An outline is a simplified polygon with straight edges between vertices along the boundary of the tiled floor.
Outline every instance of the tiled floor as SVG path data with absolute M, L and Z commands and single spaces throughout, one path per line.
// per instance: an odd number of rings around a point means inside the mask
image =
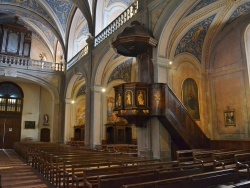
M 1 182 L 2 188 L 53 188 L 54 186 L 52 185 L 37 172 L 30 166 L 28 165 L 20 159 L 13 150 L 0 150 L 0 168 Z

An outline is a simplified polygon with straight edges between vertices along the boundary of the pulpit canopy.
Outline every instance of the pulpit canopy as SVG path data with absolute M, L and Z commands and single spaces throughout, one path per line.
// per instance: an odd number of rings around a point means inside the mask
M 157 45 L 157 40 L 153 38 L 153 36 L 137 21 L 133 21 L 130 26 L 126 27 L 117 37 L 115 41 L 112 43 L 113 47 L 117 50 L 117 53 L 122 55 L 124 56 L 135 57 L 138 55 L 145 53 L 149 48 L 154 47 Z

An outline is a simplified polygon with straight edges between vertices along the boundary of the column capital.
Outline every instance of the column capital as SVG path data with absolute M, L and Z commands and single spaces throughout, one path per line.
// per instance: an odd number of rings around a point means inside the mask
M 105 87 L 101 86 L 93 86 L 93 91 L 96 92 L 105 92 Z
M 65 100 L 66 104 L 72 104 L 72 98 L 66 98 Z
M 165 58 L 161 57 L 157 57 L 156 59 L 152 59 L 153 64 L 161 67 L 166 67 L 166 68 L 170 67 L 171 63 L 172 65 L 172 60 L 170 59 Z

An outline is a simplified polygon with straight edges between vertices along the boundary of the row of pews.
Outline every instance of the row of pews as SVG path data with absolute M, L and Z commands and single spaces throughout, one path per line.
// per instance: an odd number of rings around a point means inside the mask
M 26 160 L 28 164 L 38 171 L 56 187 L 62 187 L 115 188 L 153 188 L 157 187 L 184 188 L 216 187 L 219 185 L 226 187 L 250 187 L 249 175 L 250 173 L 249 167 L 250 163 L 250 151 L 246 150 L 182 150 L 176 152 L 177 160 L 169 161 L 162 161 L 155 159 L 147 159 L 143 157 L 136 157 L 132 155 L 126 155 L 125 152 L 118 152 L 115 150 L 92 150 L 71 146 L 72 145 L 33 142 L 15 143 L 14 149 L 17 153 Z

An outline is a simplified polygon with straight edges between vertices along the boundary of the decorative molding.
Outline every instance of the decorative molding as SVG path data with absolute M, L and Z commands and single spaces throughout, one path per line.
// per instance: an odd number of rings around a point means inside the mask
M 172 60 L 161 57 L 156 58 L 158 59 L 152 59 L 153 64 L 157 66 L 163 67 L 167 67 L 165 68 L 169 67 L 169 63 L 172 61 L 173 62 Z
M 132 65 L 133 59 L 134 58 L 129 59 L 122 63 L 114 69 L 110 76 L 108 80 L 108 83 L 107 84 L 111 83 L 110 82 L 115 80 L 118 79 L 124 80 L 126 82 L 131 82 L 132 69 Z
M 214 19 L 216 14 L 213 15 L 207 18 L 201 22 L 197 24 L 186 33 L 180 41 L 177 47 L 175 52 L 175 56 L 181 53 L 186 52 L 190 53 L 196 57 L 200 62 L 201 64 L 202 53 L 203 45 L 205 38 L 210 26 Z
M 183 24 L 179 26 L 179 27 L 173 34 L 171 40 L 169 44 L 169 47 L 167 52 L 167 56 L 170 57 L 171 57 L 171 52 L 173 49 L 174 45 L 179 37 L 180 37 L 181 33 L 187 29 L 185 28 L 187 28 L 197 23 L 197 20 L 199 20 L 203 17 L 204 17 L 210 13 L 226 5 L 227 4 L 224 0 L 224 2 L 218 3 L 208 8 L 203 11 L 200 11 L 196 13 L 191 15 L 190 17 L 184 18 L 182 22 L 179 23 L 183 23 Z
M 13 77 L 17 77 L 17 70 L 13 69 L 5 69 L 5 76 Z

